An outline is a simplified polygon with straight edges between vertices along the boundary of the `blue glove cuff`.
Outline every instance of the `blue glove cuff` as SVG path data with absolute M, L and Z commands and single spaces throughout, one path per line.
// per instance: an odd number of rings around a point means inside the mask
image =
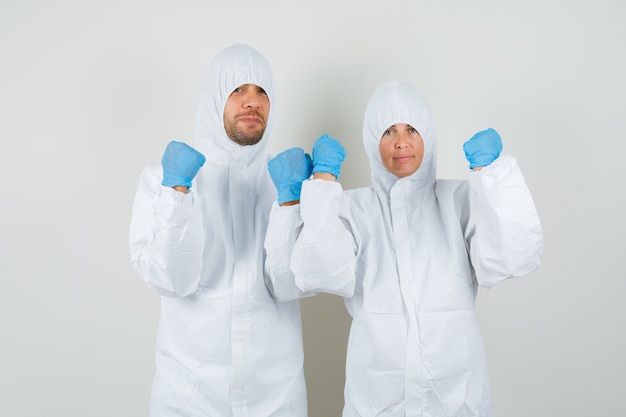
M 340 165 L 332 165 L 321 163 L 315 163 L 314 161 L 312 174 L 313 172 L 313 174 L 317 172 L 326 173 L 330 173 L 335 176 L 336 179 L 338 179 L 340 174 Z
M 286 202 L 300 200 L 301 190 L 302 186 L 302 182 L 295 182 L 297 183 L 285 184 L 278 190 L 278 204 L 282 204 Z
M 481 155 L 473 158 L 470 162 L 469 169 L 473 169 L 476 167 L 484 167 L 489 165 L 495 161 L 499 155 L 489 154 L 491 155 Z
M 191 189 L 191 179 L 180 176 L 175 173 L 171 172 L 164 171 L 163 176 L 162 185 L 169 187 L 180 186 L 184 186 Z

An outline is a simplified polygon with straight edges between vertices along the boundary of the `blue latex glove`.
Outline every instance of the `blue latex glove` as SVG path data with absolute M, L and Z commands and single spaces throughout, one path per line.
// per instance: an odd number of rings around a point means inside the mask
M 472 169 L 476 167 L 487 166 L 491 164 L 499 156 L 502 149 L 502 143 L 499 135 L 494 129 L 490 128 L 475 134 L 471 139 L 464 143 L 463 147 L 466 159 L 470 162 L 469 168 Z
M 278 203 L 281 204 L 291 201 L 299 200 L 303 181 L 311 176 L 312 168 L 312 162 L 309 154 L 305 154 L 303 149 L 295 147 L 280 153 L 268 162 L 268 170 L 278 192 Z
M 339 178 L 341 165 L 346 155 L 344 148 L 338 141 L 328 135 L 324 134 L 316 140 L 312 150 L 313 162 L 313 173 L 319 172 L 322 173 L 329 173 L 334 174 L 335 178 Z
M 205 158 L 202 154 L 186 144 L 181 142 L 171 141 L 167 146 L 161 161 L 163 169 L 163 176 L 162 185 L 170 187 L 179 186 L 185 186 L 191 189 L 191 181 L 205 162 Z

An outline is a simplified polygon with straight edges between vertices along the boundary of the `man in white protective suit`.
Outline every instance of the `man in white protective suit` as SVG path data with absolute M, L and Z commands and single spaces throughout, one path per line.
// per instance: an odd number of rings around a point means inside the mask
M 312 150 L 312 180 L 304 168 L 309 162 L 303 151 L 287 150 L 269 162 L 269 170 L 278 192 L 300 182 L 301 191 L 292 202 L 280 201 L 273 207 L 266 239 L 267 264 L 275 294 L 285 300 L 325 292 L 343 296 L 352 321 L 347 354 L 344 417 L 386 416 L 455 417 L 489 417 L 493 415 L 486 360 L 474 308 L 478 286 L 489 288 L 506 279 L 525 275 L 539 267 L 543 246 L 542 228 L 530 193 L 514 157 L 500 153 L 502 146 L 499 134 L 493 129 L 482 130 L 463 145 L 471 169 L 468 180 L 436 180 L 436 133 L 427 105 L 413 86 L 389 81 L 376 88 L 364 114 L 363 143 L 370 162 L 373 186 L 345 191 L 336 180 L 346 152 L 336 140 L 325 135 L 318 139 Z
M 148 167 L 141 174 L 133 208 L 129 239 L 132 264 L 139 274 L 161 297 L 161 311 L 156 350 L 156 371 L 151 394 L 151 416 L 206 417 L 305 417 L 307 413 L 299 301 L 276 302 L 265 285 L 263 244 L 272 202 L 276 199 L 276 192 L 267 170 L 269 142 L 272 120 L 270 105 L 274 105 L 274 81 L 270 64 L 259 52 L 247 45 L 236 44 L 222 50 L 213 59 L 203 81 L 195 131 L 195 146 L 173 141 L 167 146 L 160 166 Z

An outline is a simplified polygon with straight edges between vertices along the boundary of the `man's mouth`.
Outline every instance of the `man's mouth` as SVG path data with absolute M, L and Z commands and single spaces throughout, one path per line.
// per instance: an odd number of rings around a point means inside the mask
M 253 124 L 261 123 L 261 118 L 256 114 L 246 114 L 244 115 L 238 116 L 237 120 L 244 122 L 244 123 Z

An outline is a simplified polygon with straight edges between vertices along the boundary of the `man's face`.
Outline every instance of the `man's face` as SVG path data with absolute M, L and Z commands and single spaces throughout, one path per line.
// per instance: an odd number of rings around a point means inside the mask
M 247 146 L 257 144 L 262 138 L 265 130 L 270 108 L 270 103 L 266 92 L 259 86 L 252 84 L 244 84 L 235 89 L 230 95 L 225 105 L 224 112 L 224 126 L 227 134 L 232 141 L 242 146 Z
M 413 174 L 420 166 L 423 160 L 424 154 L 424 143 L 422 138 L 418 131 L 410 125 L 401 123 L 390 126 L 383 134 L 379 143 L 379 150 L 383 164 L 389 171 L 397 177 L 405 177 Z

